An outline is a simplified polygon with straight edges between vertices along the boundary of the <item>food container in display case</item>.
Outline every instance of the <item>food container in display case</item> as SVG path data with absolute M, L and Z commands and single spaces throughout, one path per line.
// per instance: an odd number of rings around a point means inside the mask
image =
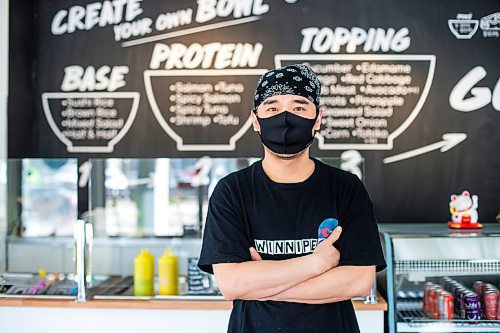
M 431 223 L 421 224 L 379 224 L 379 230 L 388 267 L 384 274 L 379 276 L 379 288 L 386 297 L 389 305 L 388 314 L 388 328 L 390 333 L 397 332 L 500 332 L 499 290 L 500 278 L 500 224 L 485 224 L 482 230 L 449 230 L 446 223 L 438 224 Z

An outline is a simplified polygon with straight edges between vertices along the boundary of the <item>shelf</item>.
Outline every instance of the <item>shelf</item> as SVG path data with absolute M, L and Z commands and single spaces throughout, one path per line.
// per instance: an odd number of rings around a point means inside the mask
M 398 320 L 397 326 L 398 328 L 398 332 L 438 332 L 442 333 L 447 332 L 500 332 L 500 320 L 467 320 L 456 318 L 452 320 L 442 320 L 429 318 L 421 309 L 422 305 L 421 301 L 413 300 L 415 301 L 405 300 L 403 301 L 398 299 L 398 310 L 397 314 Z
M 403 274 L 407 274 L 410 276 L 410 280 L 415 281 L 422 280 L 422 277 L 429 276 L 441 276 L 452 275 L 456 276 L 461 275 L 483 275 L 500 274 L 500 260 L 496 259 L 457 259 L 455 260 L 416 260 L 394 261 L 395 274 L 399 275 Z
M 500 332 L 500 321 L 496 320 L 496 321 L 485 320 L 473 321 L 457 319 L 449 320 L 437 320 L 422 318 L 418 316 L 423 314 L 422 311 L 405 311 L 401 312 L 398 312 L 398 317 L 401 321 L 397 323 L 398 332 L 438 332 L 442 333 L 449 332 Z
M 378 224 L 380 232 L 386 233 L 390 234 L 393 239 L 397 238 L 418 237 L 455 237 L 460 236 L 464 237 L 491 236 L 500 236 L 500 223 L 491 222 L 483 223 L 483 229 L 450 229 L 446 222 L 436 223 L 425 223 L 423 220 L 422 223 L 380 223 Z

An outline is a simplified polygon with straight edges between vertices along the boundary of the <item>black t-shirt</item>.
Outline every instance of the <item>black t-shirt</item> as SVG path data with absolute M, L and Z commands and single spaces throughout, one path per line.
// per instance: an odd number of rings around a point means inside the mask
M 335 218 L 343 229 L 340 237 L 334 244 L 342 256 L 338 265 L 376 265 L 377 272 L 383 270 L 386 266 L 382 250 L 372 203 L 362 182 L 353 174 L 325 164 L 313 158 L 315 165 L 314 173 L 302 183 L 278 183 L 271 180 L 263 171 L 261 160 L 248 167 L 230 174 L 218 182 L 209 201 L 208 213 L 203 238 L 203 242 L 198 267 L 204 271 L 213 274 L 212 264 L 251 261 L 249 247 L 254 246 L 264 260 L 284 260 L 312 253 L 317 242 L 319 225 L 326 219 Z M 360 332 L 351 300 L 321 304 L 312 304 L 278 301 L 237 300 L 233 300 L 233 307 L 227 331 L 240 333 L 255 332 L 343 332 L 347 333 Z

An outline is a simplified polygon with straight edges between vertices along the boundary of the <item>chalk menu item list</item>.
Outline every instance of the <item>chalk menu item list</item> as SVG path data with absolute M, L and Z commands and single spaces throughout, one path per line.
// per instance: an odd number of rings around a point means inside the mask
M 93 92 L 75 93 L 57 92 L 53 93 L 48 92 L 42 94 L 42 102 L 44 113 L 53 132 L 66 146 L 68 152 L 112 152 L 115 144 L 119 142 L 127 132 L 136 117 L 140 97 L 138 92 Z
M 321 94 L 321 103 L 324 109 L 322 127 L 318 136 L 318 149 L 392 149 L 394 139 L 406 129 L 419 113 L 429 91 L 434 73 L 435 57 L 431 55 L 295 55 L 275 55 L 276 66 L 281 66 L 301 61 L 310 66 L 317 74 L 322 85 Z
M 248 129 L 251 125 L 250 111 L 253 104 L 253 91 L 248 91 L 250 87 L 254 87 L 256 81 L 265 70 L 257 69 L 244 69 L 232 70 L 149 70 L 144 73 L 147 96 L 154 114 L 164 131 L 176 142 L 178 150 L 194 150 L 198 151 L 211 150 L 235 150 L 237 141 Z

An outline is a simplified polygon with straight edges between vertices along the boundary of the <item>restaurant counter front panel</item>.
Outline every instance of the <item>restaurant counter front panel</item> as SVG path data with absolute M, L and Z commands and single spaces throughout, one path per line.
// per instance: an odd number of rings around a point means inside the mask
M 149 299 L 137 297 L 130 298 L 100 299 L 93 299 L 86 302 L 79 302 L 69 299 L 54 299 L 26 297 L 0 297 L 0 321 L 5 332 L 28 332 L 37 331 L 57 333 L 66 332 L 70 327 L 72 332 L 94 332 L 117 331 L 124 333 L 136 333 L 138 328 L 145 332 L 177 332 L 196 333 L 201 331 L 217 333 L 226 331 L 232 307 L 232 302 L 226 300 L 221 296 L 184 296 L 155 296 Z M 378 294 L 378 304 L 367 304 L 362 300 L 353 300 L 353 305 L 361 332 L 372 333 L 384 333 L 384 314 L 387 310 L 387 302 Z

